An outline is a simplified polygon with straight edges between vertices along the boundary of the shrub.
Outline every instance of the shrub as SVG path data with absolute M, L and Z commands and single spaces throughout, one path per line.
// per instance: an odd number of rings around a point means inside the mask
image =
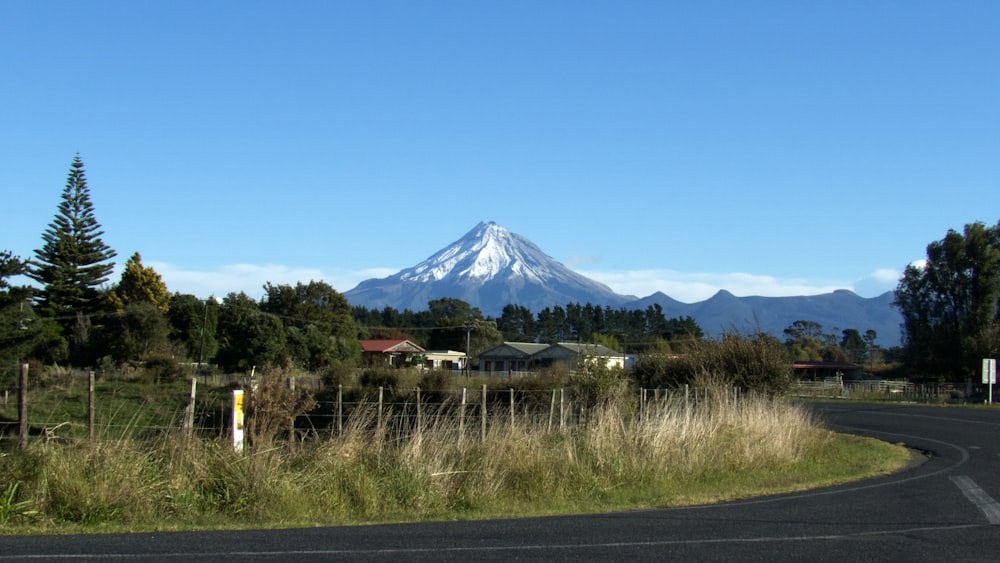
M 316 402 L 312 396 L 289 389 L 287 382 L 290 374 L 288 369 L 264 369 L 260 378 L 255 381 L 249 392 L 249 406 L 247 410 L 247 434 L 253 445 L 269 446 L 282 431 L 290 430 L 296 417 L 316 407 Z
M 328 387 L 347 386 L 352 386 L 355 382 L 355 369 L 339 361 L 332 361 L 329 365 L 325 366 L 321 372 L 321 378 L 324 385 Z
M 139 369 L 139 377 L 140 381 L 157 384 L 176 380 L 184 377 L 185 373 L 184 369 L 174 358 L 167 355 L 157 354 L 150 355 Z
M 380 387 L 388 389 L 395 389 L 399 386 L 400 370 L 396 369 L 380 368 L 367 368 L 361 374 L 359 381 L 362 387 L 373 389 Z
M 793 372 L 790 359 L 783 345 L 773 337 L 759 330 L 748 334 L 725 332 L 720 339 L 702 342 L 690 348 L 687 354 L 679 355 L 659 354 L 641 358 L 637 365 L 634 375 L 638 384 L 645 388 L 664 387 L 677 387 L 688 384 L 702 387 L 725 386 L 735 386 L 769 395 L 784 393 L 791 384 Z

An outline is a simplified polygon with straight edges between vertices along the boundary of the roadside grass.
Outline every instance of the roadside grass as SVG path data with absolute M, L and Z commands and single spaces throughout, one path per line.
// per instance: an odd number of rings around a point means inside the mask
M 624 401 L 612 401 L 592 409 L 583 423 L 558 431 L 526 419 L 512 422 L 506 416 L 492 420 L 484 438 L 477 428 L 462 427 L 445 407 L 430 413 L 419 431 L 401 424 L 378 427 L 374 406 L 353 411 L 342 433 L 314 443 L 258 443 L 239 454 L 225 440 L 186 438 L 175 432 L 65 443 L 33 442 L 27 450 L 0 452 L 0 505 L 0 533 L 14 534 L 329 526 L 389 522 L 499 518 L 638 509 L 712 503 L 833 485 L 895 471 L 909 462 L 909 453 L 901 446 L 834 433 L 821 427 L 807 411 L 783 400 L 745 397 L 736 402 L 723 394 L 694 408 L 670 400 L 643 411 L 640 418 Z

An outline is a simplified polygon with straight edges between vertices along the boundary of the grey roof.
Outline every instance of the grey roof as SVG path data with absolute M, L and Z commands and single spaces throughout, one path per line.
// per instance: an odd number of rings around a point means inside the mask
M 479 354 L 480 357 L 527 358 L 548 348 L 550 345 L 546 344 L 515 342 L 505 342 L 500 345 Z
M 498 346 L 479 354 L 480 358 L 486 357 L 493 358 L 523 358 L 536 357 L 575 356 L 582 355 L 600 357 L 622 356 L 622 352 L 616 352 L 602 345 L 593 344 L 567 343 L 546 344 L 515 342 L 505 342 Z

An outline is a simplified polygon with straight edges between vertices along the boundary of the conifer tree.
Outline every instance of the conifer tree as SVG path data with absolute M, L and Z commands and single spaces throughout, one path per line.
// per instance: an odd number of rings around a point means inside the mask
M 38 310 L 41 315 L 58 318 L 64 326 L 71 326 L 77 317 L 91 315 L 100 308 L 101 296 L 99 286 L 107 281 L 114 267 L 112 260 L 117 253 L 101 240 L 102 230 L 94 215 L 89 189 L 87 185 L 82 161 L 77 154 L 73 161 L 57 214 L 42 236 L 44 243 L 41 249 L 35 250 L 35 259 L 27 275 L 42 285 L 38 295 Z
M 126 262 L 119 284 L 108 295 L 109 300 L 116 309 L 124 309 L 128 304 L 149 303 L 153 305 L 162 313 L 166 313 L 169 305 L 170 295 L 160 275 L 151 267 L 145 267 L 142 263 L 140 254 L 136 251 Z

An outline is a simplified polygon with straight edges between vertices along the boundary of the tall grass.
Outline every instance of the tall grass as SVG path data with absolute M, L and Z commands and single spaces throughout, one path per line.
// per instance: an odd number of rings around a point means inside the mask
M 127 439 L 71 445 L 37 443 L 24 452 L 0 456 L 0 490 L 10 487 L 9 511 L 0 510 L 11 531 L 130 530 L 264 526 L 303 526 L 415 520 L 499 517 L 665 506 L 717 501 L 833 483 L 893 470 L 906 461 L 906 452 L 897 446 L 833 434 L 817 425 L 806 412 L 779 400 L 748 397 L 736 401 L 723 394 L 692 409 L 679 402 L 664 401 L 644 409 L 640 418 L 626 401 L 611 401 L 594 408 L 585 422 L 564 431 L 548 431 L 544 423 L 498 415 L 482 437 L 478 426 L 462 428 L 447 406 L 426 414 L 420 427 L 389 421 L 379 428 L 375 406 L 356 409 L 345 424 L 344 432 L 319 442 L 292 447 L 259 442 L 241 454 L 221 440 L 200 440 L 165 434 L 153 439 Z

